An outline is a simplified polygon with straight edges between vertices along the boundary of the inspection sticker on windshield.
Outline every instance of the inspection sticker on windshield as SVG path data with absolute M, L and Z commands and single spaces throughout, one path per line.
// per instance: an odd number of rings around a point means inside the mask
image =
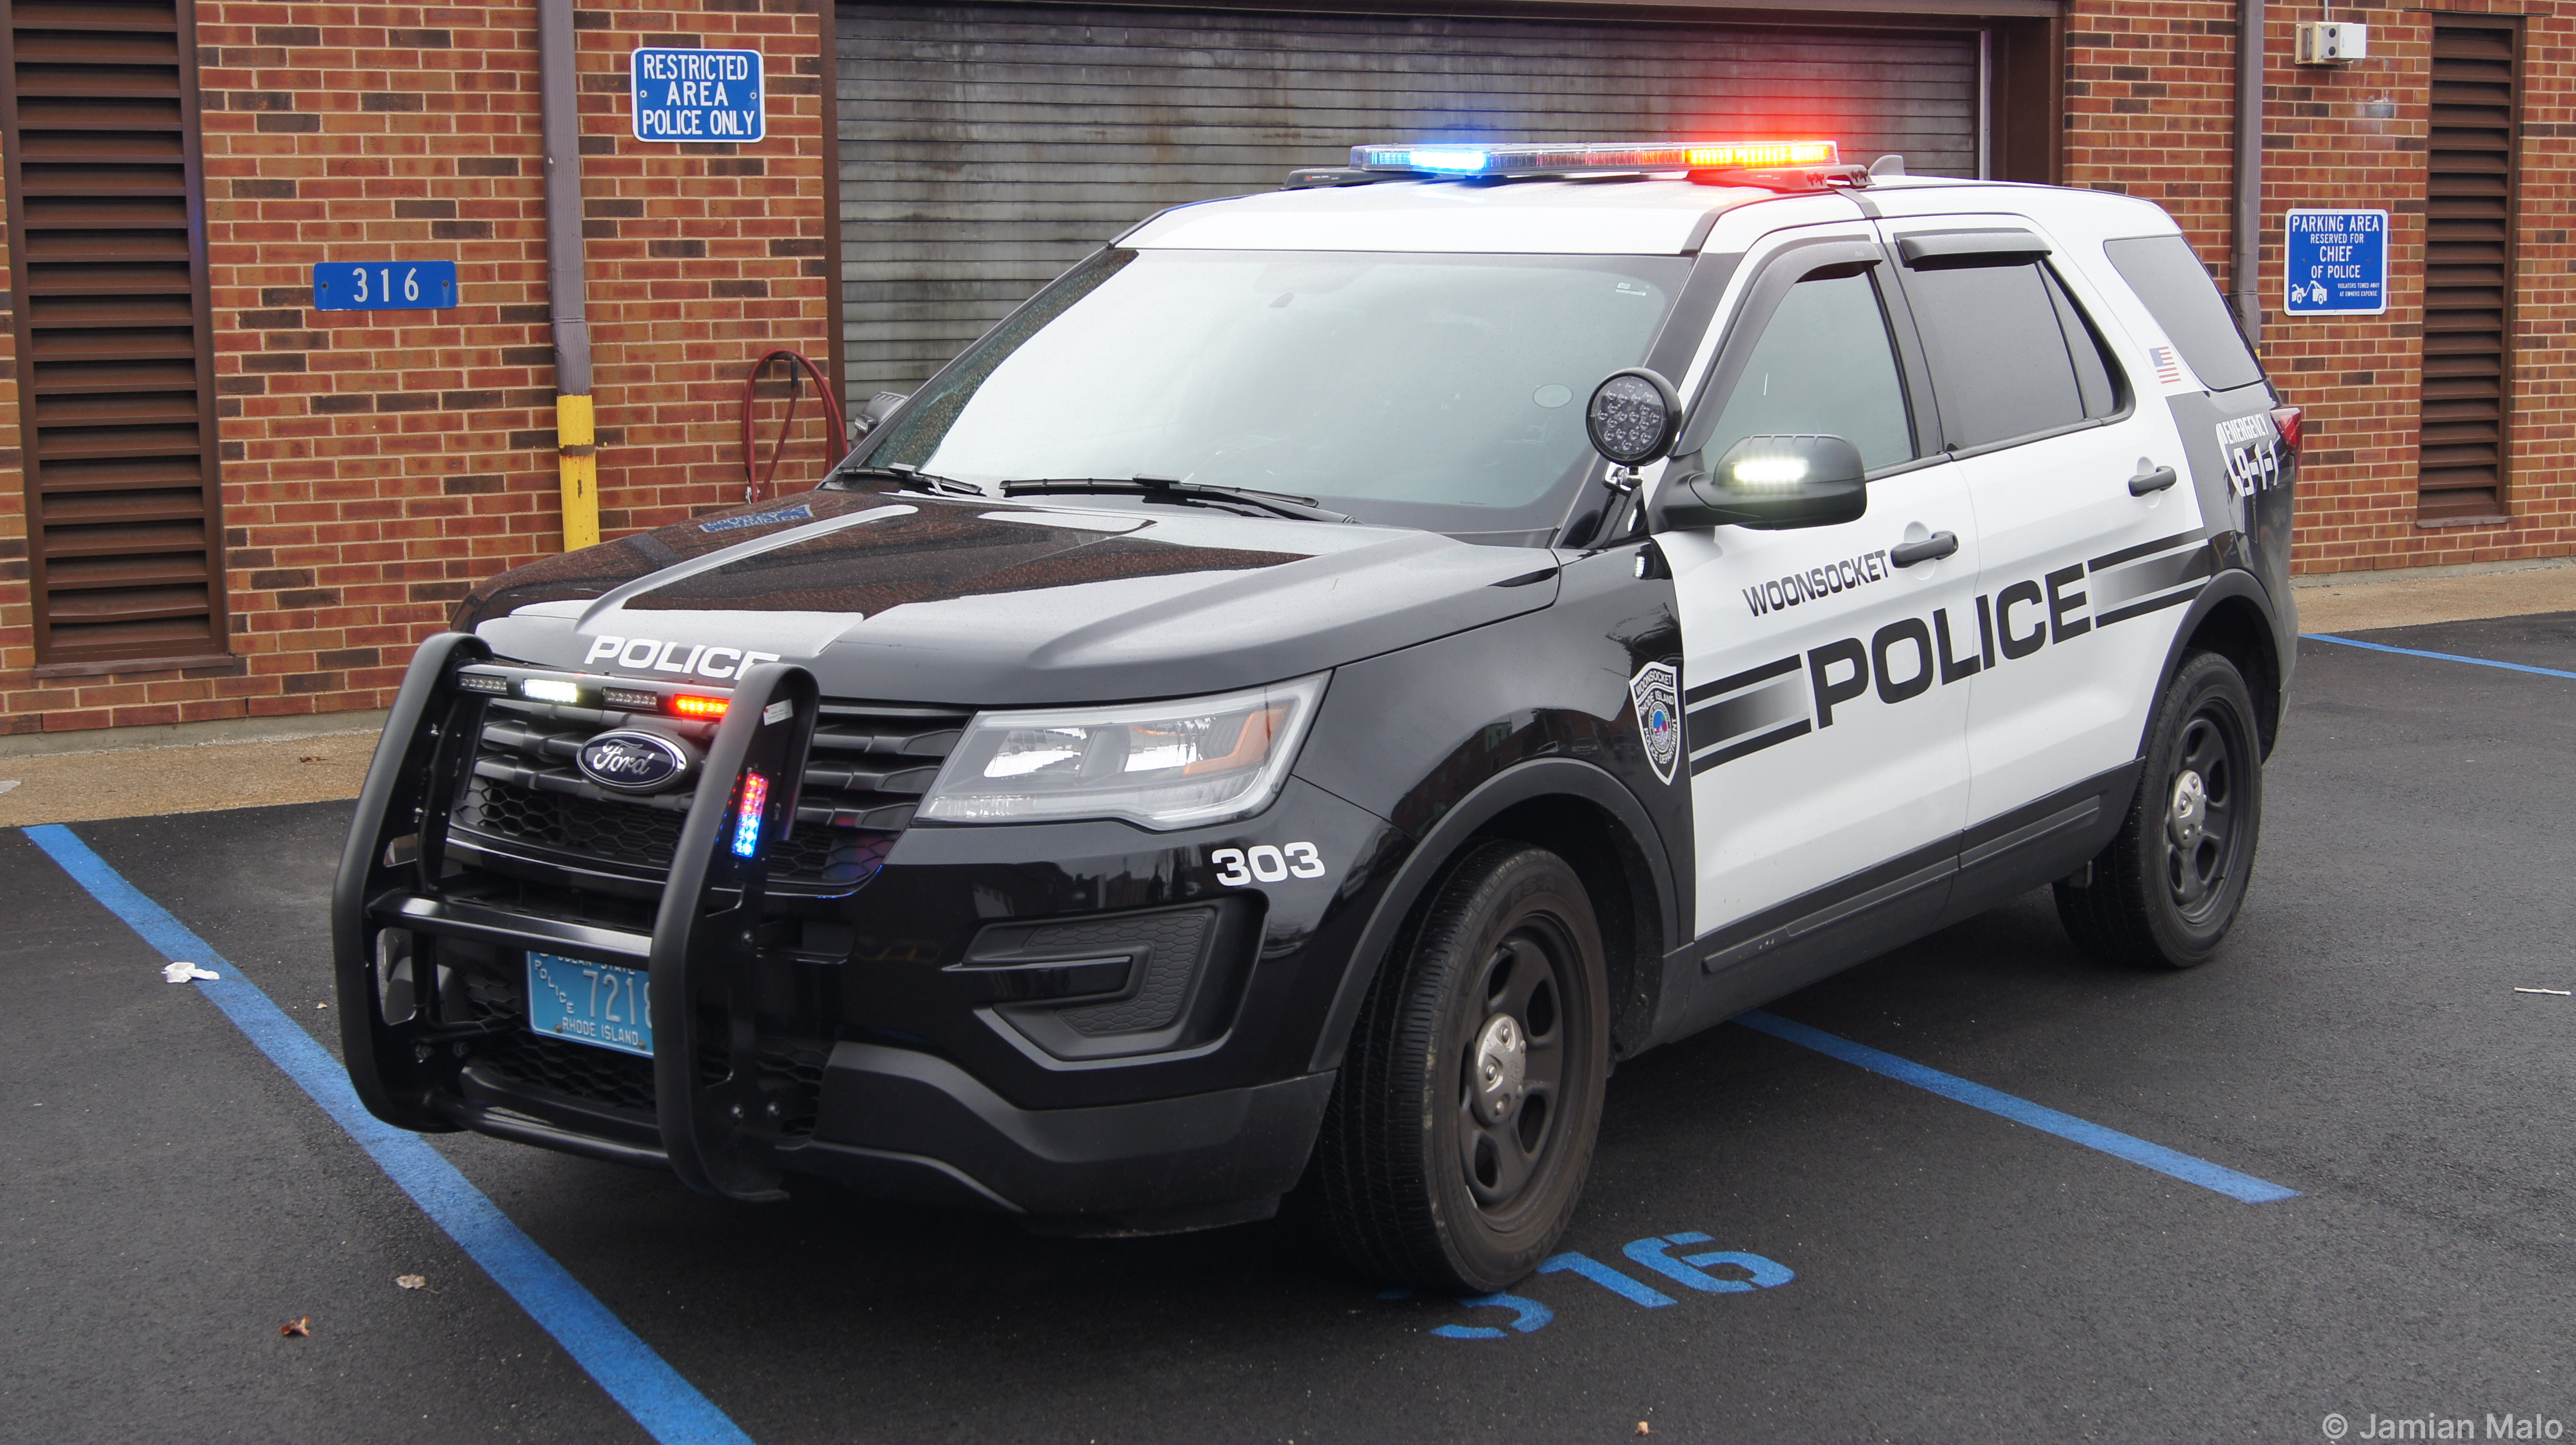
M 535 1032 L 646 1057 L 654 1054 L 649 1008 L 649 974 L 644 971 L 531 951 L 527 955 L 528 1026 Z

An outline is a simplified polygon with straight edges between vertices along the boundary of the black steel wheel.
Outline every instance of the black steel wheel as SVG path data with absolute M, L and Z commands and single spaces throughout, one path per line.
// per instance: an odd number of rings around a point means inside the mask
M 1476 848 L 1439 886 L 1383 968 L 1354 1027 L 1315 1157 L 1323 1228 L 1330 1243 L 1354 1266 L 1382 1280 L 1447 1291 L 1486 1292 L 1526 1276 L 1558 1241 L 1579 1198 L 1596 1137 L 1607 1066 L 1607 1002 L 1598 928 L 1588 898 L 1570 867 L 1550 852 L 1514 842 Z
M 2212 956 L 2236 918 L 2250 881 L 2261 816 L 2261 764 L 2251 696 L 2235 666 L 2220 654 L 2190 653 L 2160 699 L 2139 790 L 2120 834 L 2094 861 L 2088 886 L 2061 879 L 2054 890 L 2061 920 L 2080 948 L 2109 962 L 2180 969 L 2196 966 Z

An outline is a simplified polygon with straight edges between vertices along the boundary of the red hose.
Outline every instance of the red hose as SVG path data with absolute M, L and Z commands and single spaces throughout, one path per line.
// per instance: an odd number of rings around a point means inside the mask
M 804 376 L 810 375 L 825 408 L 830 429 L 826 461 L 838 460 L 838 453 L 830 450 L 847 444 L 847 428 L 840 403 L 826 374 L 812 361 L 792 349 L 772 349 L 758 360 L 744 382 L 742 397 L 741 447 L 745 482 L 744 502 L 759 501 L 772 482 L 792 430 Z M 756 386 L 773 361 L 788 359 L 790 388 L 786 412 L 766 468 L 755 473 L 753 423 Z

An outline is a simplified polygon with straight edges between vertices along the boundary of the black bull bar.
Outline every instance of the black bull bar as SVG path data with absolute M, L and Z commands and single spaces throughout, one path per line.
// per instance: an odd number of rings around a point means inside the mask
M 420 1133 L 467 1129 L 633 1164 L 664 1165 L 697 1190 L 743 1200 L 782 1199 L 776 1100 L 765 1092 L 755 1060 L 754 980 L 763 950 L 786 945 L 766 911 L 768 861 L 792 829 L 820 695 L 807 669 L 774 661 L 743 670 L 703 762 L 649 938 L 624 930 L 531 915 L 452 894 L 446 871 L 449 814 L 473 767 L 487 696 L 459 688 L 458 671 L 491 655 L 474 635 L 448 632 L 431 637 L 416 653 L 372 761 L 337 877 L 332 906 L 334 968 L 344 1056 L 356 1093 L 378 1119 Z M 490 1023 L 454 1016 L 434 958 L 441 937 L 521 948 L 537 945 L 648 968 L 658 1146 L 557 1125 L 469 1100 L 456 1085 L 465 1041 L 491 1030 Z M 379 932 L 395 928 L 428 941 L 399 960 L 379 951 Z M 743 830 L 747 793 L 758 824 Z

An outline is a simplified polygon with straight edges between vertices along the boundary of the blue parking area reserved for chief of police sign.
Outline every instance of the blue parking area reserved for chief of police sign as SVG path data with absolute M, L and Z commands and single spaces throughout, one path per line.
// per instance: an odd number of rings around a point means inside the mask
M 633 50 L 629 67 L 634 137 L 639 140 L 673 142 L 752 142 L 765 138 L 765 108 L 762 54 L 755 50 L 676 49 L 640 48 Z
M 2381 314 L 2387 310 L 2388 242 L 2389 213 L 2384 210 L 2291 209 L 2285 221 L 2285 312 L 2295 316 Z

